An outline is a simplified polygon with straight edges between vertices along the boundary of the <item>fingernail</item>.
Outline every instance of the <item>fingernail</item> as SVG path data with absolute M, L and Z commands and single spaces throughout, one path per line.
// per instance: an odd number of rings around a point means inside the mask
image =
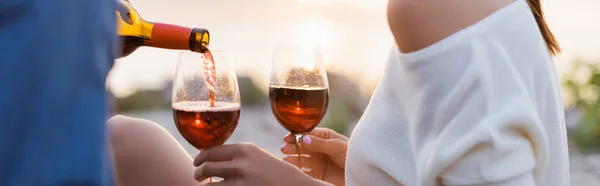
M 303 143 L 307 144 L 311 144 L 312 142 L 312 141 L 309 136 L 305 135 L 303 135 L 302 138 Z

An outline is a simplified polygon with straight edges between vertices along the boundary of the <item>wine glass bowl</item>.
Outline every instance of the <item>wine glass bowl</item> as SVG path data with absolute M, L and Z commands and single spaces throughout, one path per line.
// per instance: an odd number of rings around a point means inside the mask
M 223 102 L 216 102 L 214 107 L 210 107 L 210 103 L 207 101 L 181 101 L 173 104 L 173 116 L 178 130 L 185 139 L 193 146 L 198 149 L 204 149 L 223 144 L 233 133 L 239 120 L 240 112 L 239 104 L 234 104 Z
M 240 97 L 237 79 L 235 72 L 232 65 L 229 61 L 229 56 L 226 51 L 214 51 L 205 53 L 187 52 L 180 52 L 175 77 L 173 83 L 172 102 L 173 116 L 176 127 L 185 140 L 189 142 L 191 145 L 200 150 L 224 144 L 227 139 L 232 135 L 239 121 L 240 113 Z M 209 183 L 213 179 L 209 179 Z
M 293 134 L 303 134 L 311 131 L 319 124 L 325 113 L 328 105 L 328 92 L 327 88 L 308 88 L 286 87 L 279 87 L 275 86 L 270 88 L 269 92 L 271 105 L 274 116 L 281 125 Z
M 307 171 L 311 169 L 301 167 L 301 150 L 300 137 L 305 134 L 311 131 L 319 124 L 326 112 L 328 105 L 329 96 L 327 74 L 318 49 L 309 47 L 299 46 L 288 46 L 275 49 L 271 73 L 269 92 L 269 99 L 273 114 L 278 122 L 289 131 L 296 136 L 298 144 L 297 145 L 299 166 L 302 170 Z M 303 157 L 310 157 L 308 154 Z

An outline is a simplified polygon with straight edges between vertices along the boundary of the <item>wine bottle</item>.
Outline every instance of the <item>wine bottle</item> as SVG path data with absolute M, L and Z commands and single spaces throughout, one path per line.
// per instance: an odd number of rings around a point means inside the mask
M 161 23 L 156 23 L 144 20 L 128 1 L 121 0 L 117 0 L 117 5 L 116 10 L 118 26 L 118 34 L 122 43 L 122 52 L 119 58 L 124 57 L 130 54 L 138 48 L 142 46 L 156 47 L 158 48 L 182 50 L 189 50 L 202 53 L 207 52 L 210 39 L 208 30 L 201 28 L 190 28 L 176 25 Z

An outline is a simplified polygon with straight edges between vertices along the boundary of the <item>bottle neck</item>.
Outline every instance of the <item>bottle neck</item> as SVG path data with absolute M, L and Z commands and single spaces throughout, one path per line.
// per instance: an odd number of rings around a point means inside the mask
M 190 28 L 176 25 L 160 23 L 154 23 L 151 33 L 150 46 L 154 47 L 170 49 L 183 50 L 189 50 L 199 52 L 206 52 L 206 46 L 210 43 L 209 33 L 206 29 L 198 28 Z
M 207 46 L 209 45 L 210 41 L 210 35 L 208 31 L 208 30 L 201 28 L 193 28 L 189 38 L 189 50 L 203 53 L 207 51 L 208 50 Z

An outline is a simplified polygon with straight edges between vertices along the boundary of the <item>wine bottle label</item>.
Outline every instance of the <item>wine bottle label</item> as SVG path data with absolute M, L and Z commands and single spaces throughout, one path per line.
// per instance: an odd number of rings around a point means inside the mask
M 192 30 L 191 28 L 174 25 L 161 23 L 155 23 L 152 30 L 151 37 L 151 46 L 155 47 L 171 49 L 189 50 L 189 40 L 190 34 Z

